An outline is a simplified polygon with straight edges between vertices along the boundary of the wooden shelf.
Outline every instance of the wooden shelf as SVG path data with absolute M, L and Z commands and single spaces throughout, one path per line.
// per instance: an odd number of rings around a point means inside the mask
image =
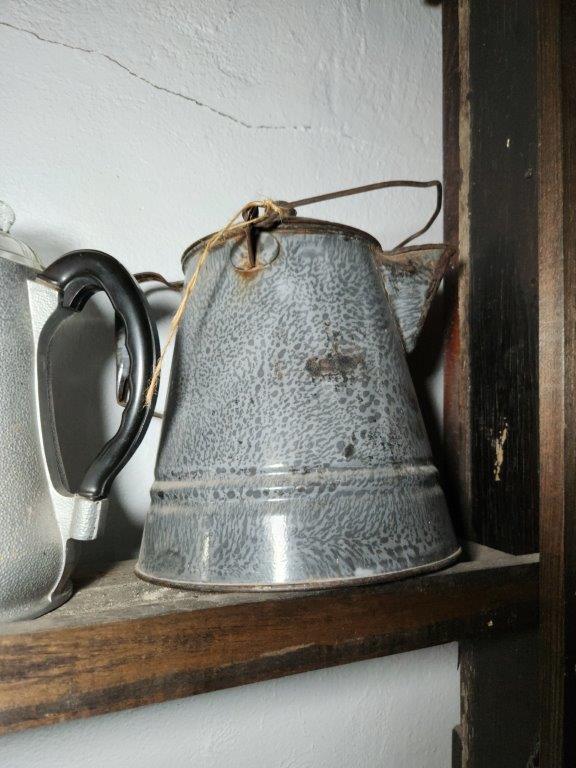
M 538 556 L 514 557 L 478 546 L 469 548 L 471 559 L 441 572 L 400 582 L 311 593 L 212 594 L 175 590 L 144 583 L 133 576 L 133 561 L 114 564 L 78 579 L 73 598 L 58 610 L 37 620 L 0 626 L 0 733 L 104 713 L 306 671 L 415 649 L 461 639 L 535 626 L 538 620 Z

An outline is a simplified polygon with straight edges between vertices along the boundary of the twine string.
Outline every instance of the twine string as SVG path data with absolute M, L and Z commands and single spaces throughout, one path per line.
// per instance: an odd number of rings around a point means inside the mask
M 164 344 L 152 375 L 145 397 L 145 406 L 150 407 L 158 386 L 161 372 L 166 354 L 172 343 L 181 324 L 187 305 L 196 285 L 203 266 L 208 256 L 213 249 L 230 236 L 244 231 L 255 225 L 275 219 L 282 220 L 293 213 L 292 207 L 269 199 L 263 199 L 249 202 L 236 212 L 227 223 L 207 240 L 191 277 L 184 289 L 181 301 L 171 321 L 168 336 Z M 263 213 L 254 216 L 252 212 L 263 208 Z M 237 221 L 246 214 L 248 218 Z

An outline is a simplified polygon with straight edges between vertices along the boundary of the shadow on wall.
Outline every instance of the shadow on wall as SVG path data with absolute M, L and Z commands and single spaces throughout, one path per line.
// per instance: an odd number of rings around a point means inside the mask
M 443 345 L 447 328 L 448 317 L 444 305 L 444 293 L 442 287 L 435 296 L 414 350 L 408 357 L 409 366 L 431 447 L 434 464 L 439 469 L 442 480 L 443 458 L 443 430 L 437 401 L 430 389 L 430 379 L 440 370 L 443 351 Z
M 77 489 L 87 468 L 105 443 L 111 438 L 120 421 L 122 409 L 115 405 L 114 378 L 114 325 L 112 313 L 101 307 L 102 301 L 102 297 L 91 299 L 83 311 L 63 324 L 55 338 L 51 351 L 56 380 L 52 382 L 58 439 L 70 490 Z M 112 485 L 104 530 L 96 540 L 82 545 L 81 560 L 109 560 L 129 557 L 138 545 L 141 532 L 139 526 L 135 525 L 121 505 Z
M 90 300 L 83 311 L 63 325 L 53 344 L 54 369 L 60 374 L 53 384 L 55 414 L 62 457 L 71 490 L 78 487 L 89 464 L 118 428 L 123 410 L 116 402 L 115 381 L 115 349 L 114 314 L 103 294 Z M 108 511 L 104 527 L 97 539 L 83 544 L 80 559 L 83 563 L 113 561 L 134 557 L 139 549 L 143 524 L 134 521 L 123 504 L 113 484 L 109 497 Z M 153 318 L 156 324 L 173 312 L 171 306 L 151 306 Z M 157 292 L 153 290 L 146 295 Z

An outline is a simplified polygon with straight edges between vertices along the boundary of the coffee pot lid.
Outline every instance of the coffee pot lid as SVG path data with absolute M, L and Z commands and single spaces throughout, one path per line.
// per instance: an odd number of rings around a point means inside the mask
M 4 258 L 19 264 L 41 271 L 43 267 L 33 250 L 26 244 L 10 234 L 10 230 L 15 220 L 15 215 L 13 209 L 6 203 L 0 200 L 0 257 Z
M 428 231 L 440 213 L 442 205 L 442 185 L 439 180 L 417 181 L 400 179 L 383 181 L 291 201 L 264 199 L 245 204 L 232 221 L 219 231 L 196 241 L 183 252 L 182 265 L 185 271 L 188 259 L 200 244 L 210 249 L 216 244 L 231 238 L 244 238 L 247 246 L 249 268 L 253 269 L 256 265 L 253 235 L 254 228 L 261 230 L 295 228 L 320 228 L 324 231 L 339 231 L 349 235 L 366 238 L 380 248 L 378 241 L 367 233 L 347 225 L 300 217 L 296 209 L 309 205 L 378 190 L 397 187 L 427 188 L 434 187 L 436 191 L 436 207 L 424 226 L 398 243 L 389 253 L 401 253 L 410 242 Z M 243 222 L 235 221 L 242 215 Z

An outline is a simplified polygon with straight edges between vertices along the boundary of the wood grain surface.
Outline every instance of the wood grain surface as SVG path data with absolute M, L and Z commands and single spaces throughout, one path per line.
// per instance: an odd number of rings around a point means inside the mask
M 69 605 L 36 621 L 2 626 L 0 634 L 0 732 L 23 729 L 147 704 L 329 666 L 415 649 L 468 637 L 492 635 L 537 624 L 537 558 L 486 557 L 486 549 L 479 560 L 459 564 L 437 574 L 376 586 L 344 589 L 306 594 L 241 594 L 211 595 L 167 589 L 139 582 L 132 574 L 132 563 L 114 566 L 110 571 L 85 578 Z

